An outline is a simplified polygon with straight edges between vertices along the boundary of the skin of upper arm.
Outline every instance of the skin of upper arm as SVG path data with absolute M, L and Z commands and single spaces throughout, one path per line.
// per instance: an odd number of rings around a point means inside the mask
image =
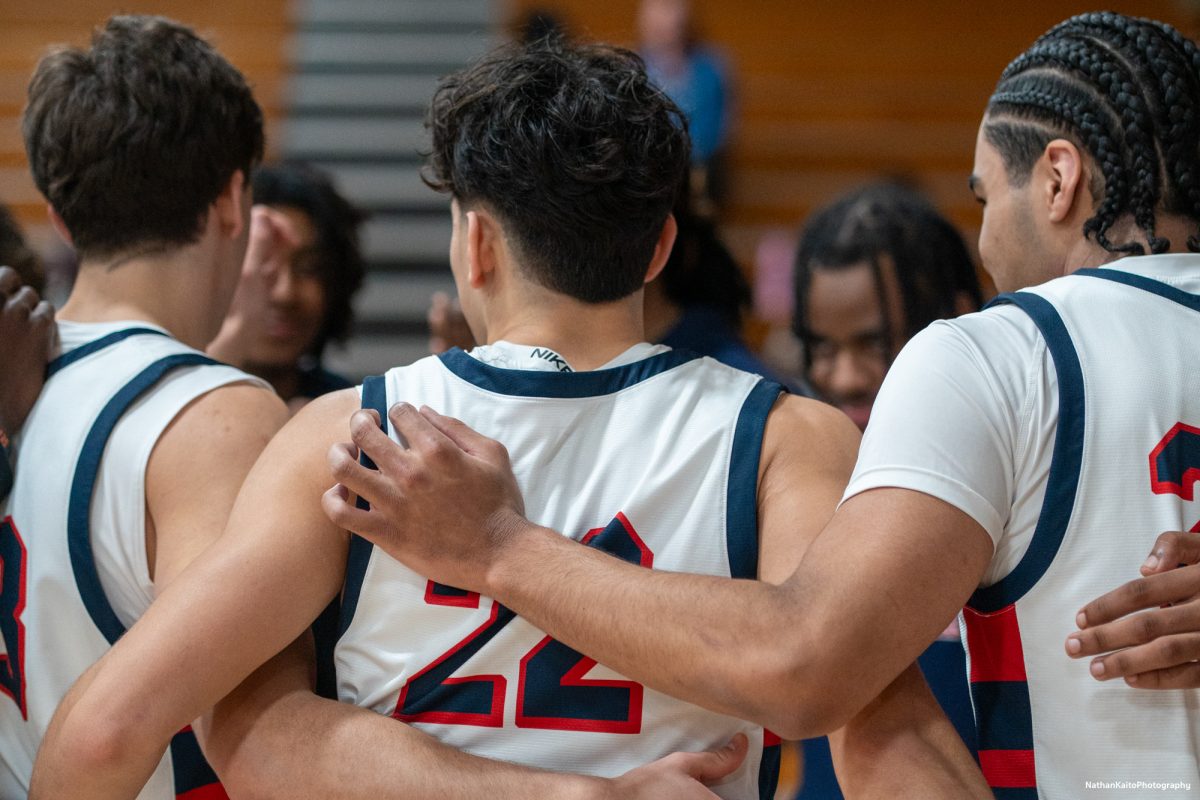
M 148 461 L 145 481 L 147 513 L 147 555 L 157 594 L 223 533 L 236 497 L 251 468 L 271 438 L 287 422 L 287 410 L 277 396 L 260 386 L 244 383 L 219 387 L 195 399 L 169 424 L 156 443 Z
M 817 401 L 786 394 L 780 398 L 767 420 L 760 463 L 758 492 L 759 534 L 760 543 L 759 580 L 781 585 L 794 572 L 807 549 L 832 517 L 852 472 L 860 435 L 853 423 L 837 409 Z
M 289 422 L 268 445 L 249 474 L 229 516 L 225 534 L 164 590 L 139 622 L 105 656 L 78 708 L 88 715 L 118 713 L 138 721 L 120 733 L 150 744 L 170 735 L 226 695 L 259 666 L 298 637 L 337 592 L 344 577 L 347 535 L 333 526 L 321 511 L 320 498 L 329 481 L 325 454 L 331 444 L 345 437 L 346 420 L 358 405 L 357 392 L 348 389 L 315 401 Z
M 825 704 L 826 727 L 840 727 L 895 680 L 952 620 L 977 587 L 992 556 L 992 541 L 983 528 L 963 511 L 928 494 L 899 488 L 878 488 L 858 494 L 844 502 L 785 585 L 795 607 L 805 611 L 796 618 L 803 629 L 797 639 L 817 652 L 793 654 L 798 663 L 807 664 L 806 682 L 813 687 L 812 702 Z

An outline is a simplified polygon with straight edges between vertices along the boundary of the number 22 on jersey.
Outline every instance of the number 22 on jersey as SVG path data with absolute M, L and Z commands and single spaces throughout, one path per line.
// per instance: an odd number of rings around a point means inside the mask
M 515 713 L 516 727 L 635 734 L 641 731 L 643 686 L 632 681 L 587 679 L 583 677 L 597 662 L 547 636 L 520 659 Z M 427 666 L 414 674 L 403 687 L 393 716 L 402 721 L 502 727 L 508 682 L 502 674 L 450 677 L 489 643 L 517 615 L 494 600 L 488 620 Z M 590 530 L 581 542 L 643 567 L 653 567 L 653 555 L 624 514 L 620 513 L 606 527 Z M 479 608 L 480 595 L 429 582 L 424 599 L 428 604 Z

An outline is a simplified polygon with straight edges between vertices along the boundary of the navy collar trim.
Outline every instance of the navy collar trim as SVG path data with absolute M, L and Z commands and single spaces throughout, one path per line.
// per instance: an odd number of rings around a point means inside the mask
M 1117 269 L 1092 268 L 1078 270 L 1073 274 L 1081 276 L 1104 279 L 1123 284 L 1155 294 L 1180 304 L 1195 311 L 1200 311 L 1200 296 L 1186 292 L 1178 288 L 1151 278 Z
M 440 355 L 439 358 L 447 369 L 459 377 L 482 389 L 499 394 L 515 396 L 558 398 L 581 398 L 613 394 L 700 357 L 698 354 L 683 350 L 671 350 L 622 366 L 600 370 L 566 373 L 498 368 L 481 362 L 457 347 Z

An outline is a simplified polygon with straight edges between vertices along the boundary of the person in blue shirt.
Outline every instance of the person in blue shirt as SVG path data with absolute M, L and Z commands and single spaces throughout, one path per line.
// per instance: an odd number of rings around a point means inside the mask
M 643 0 L 638 12 L 639 54 L 643 57 L 649 77 L 675 101 L 687 119 L 692 146 L 691 158 L 697 195 L 704 202 L 721 200 L 722 155 L 729 138 L 731 123 L 732 95 L 728 69 L 723 58 L 714 50 L 701 44 L 695 34 L 690 2 L 686 0 Z

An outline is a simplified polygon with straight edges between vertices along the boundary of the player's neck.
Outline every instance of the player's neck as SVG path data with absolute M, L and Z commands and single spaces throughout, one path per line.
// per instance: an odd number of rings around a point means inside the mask
M 531 303 L 487 323 L 487 340 L 489 344 L 499 341 L 550 348 L 563 357 L 575 370 L 585 371 L 599 368 L 644 339 L 641 291 L 633 296 L 613 303 L 591 304 L 560 299 L 552 303 Z
M 79 322 L 105 322 L 136 320 L 158 325 L 185 344 L 202 350 L 214 335 L 213 322 L 222 316 L 212 307 L 219 299 L 216 269 L 210 254 L 198 245 L 166 252 L 154 252 L 119 258 L 82 261 L 70 298 L 57 315 L 60 320 Z
M 1101 266 L 1123 258 L 1125 254 L 1106 251 L 1090 238 L 1079 238 L 1066 256 L 1064 274 L 1069 274 L 1079 269 Z M 1173 253 L 1189 253 L 1188 238 L 1197 234 L 1195 222 L 1179 215 L 1160 213 L 1156 217 L 1155 235 L 1169 240 L 1170 245 L 1166 252 Z M 1116 243 L 1135 242 L 1142 244 L 1145 253 L 1150 253 L 1145 234 L 1129 216 L 1117 221 L 1108 232 L 1108 238 Z

